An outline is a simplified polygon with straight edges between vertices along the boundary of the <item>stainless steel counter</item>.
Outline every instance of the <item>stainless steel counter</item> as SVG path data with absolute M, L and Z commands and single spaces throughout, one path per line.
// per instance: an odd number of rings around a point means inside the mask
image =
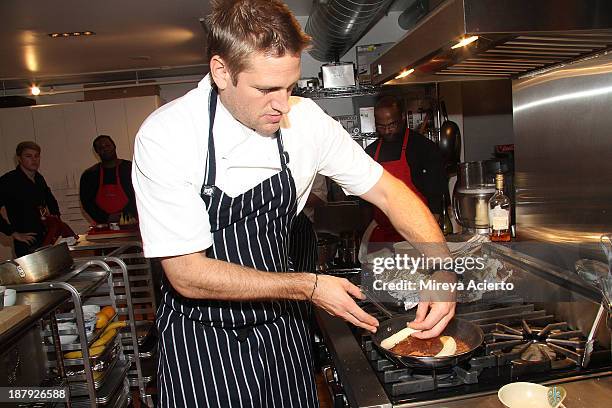
M 68 292 L 61 290 L 52 290 L 53 291 L 18 292 L 15 305 L 31 305 L 31 315 L 14 325 L 8 330 L 0 335 L 0 350 L 12 344 L 25 330 L 42 317 L 71 297 Z
M 71 297 L 70 293 L 65 290 L 57 289 L 56 290 L 18 291 L 15 305 L 31 305 L 31 315 L 22 320 L 0 335 L 0 349 L 11 344 L 34 323 L 63 303 Z M 85 271 L 67 282 L 71 284 L 81 293 L 86 293 L 94 289 L 104 281 L 107 275 L 105 271 Z
M 612 405 L 612 376 L 588 379 L 560 384 L 567 392 L 567 396 L 563 403 L 567 408 L 598 408 Z M 504 407 L 495 394 L 448 403 L 429 405 L 418 405 L 424 407 L 464 408 L 469 405 L 470 408 L 500 408 Z

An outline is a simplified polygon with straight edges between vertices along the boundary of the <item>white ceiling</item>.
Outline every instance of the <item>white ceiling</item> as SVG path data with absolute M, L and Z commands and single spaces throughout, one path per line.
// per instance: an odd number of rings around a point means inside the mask
M 99 1 L 77 0 L 0 0 L 0 39 L 0 78 L 6 88 L 23 88 L 29 82 L 35 80 L 43 85 L 92 81 L 104 71 L 106 80 L 119 79 L 126 77 L 133 78 L 137 70 L 141 78 L 152 76 L 182 75 L 201 72 L 204 64 L 204 33 L 198 20 L 209 11 L 209 2 L 205 0 L 105 0 Z M 313 0 L 285 0 L 296 16 L 308 16 Z M 48 33 L 83 31 L 89 31 L 97 33 L 93 36 L 50 38 Z M 393 8 L 397 9 L 407 0 L 398 0 Z

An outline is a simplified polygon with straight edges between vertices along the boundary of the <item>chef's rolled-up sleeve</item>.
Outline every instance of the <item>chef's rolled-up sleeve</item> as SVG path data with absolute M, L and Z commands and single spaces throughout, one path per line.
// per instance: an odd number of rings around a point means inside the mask
M 212 236 L 207 212 L 204 203 L 199 195 L 200 187 L 193 182 L 193 171 L 204 163 L 196 163 L 199 159 L 196 150 L 189 139 L 188 132 L 181 133 L 181 129 L 163 125 L 163 121 L 149 118 L 142 126 L 135 140 L 132 179 L 135 193 L 145 257 L 162 257 L 182 255 L 202 251 L 212 245 Z

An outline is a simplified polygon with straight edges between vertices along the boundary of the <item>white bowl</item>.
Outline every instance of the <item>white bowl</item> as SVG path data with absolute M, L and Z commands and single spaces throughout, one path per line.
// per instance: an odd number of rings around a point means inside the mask
M 525 382 L 515 382 L 503 386 L 498 392 L 498 398 L 507 408 L 551 408 L 551 403 L 549 402 L 548 395 L 549 388 L 540 384 Z
M 4 306 L 11 306 L 15 305 L 16 301 L 16 291 L 17 290 L 8 288 L 9 289 L 5 289 L 4 294 Z
M 74 322 L 69 322 L 58 322 L 57 327 L 58 325 L 58 330 L 62 331 L 67 330 L 72 330 L 76 331 L 76 323 Z
M 79 335 L 60 335 L 60 343 L 63 345 L 73 343 L 77 340 L 78 336 Z M 53 339 L 52 337 L 48 337 L 48 341 L 52 344 L 53 344 Z
M 60 343 L 63 345 L 72 343 L 77 340 L 78 336 L 77 334 L 60 334 Z M 61 322 L 57 324 L 59 331 L 76 331 L 76 323 L 72 322 Z M 53 344 L 53 338 L 51 336 L 47 337 L 47 338 L 50 343 Z

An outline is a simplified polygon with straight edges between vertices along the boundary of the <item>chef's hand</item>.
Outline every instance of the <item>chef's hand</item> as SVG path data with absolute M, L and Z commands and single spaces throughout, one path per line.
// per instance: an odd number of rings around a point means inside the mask
M 23 242 L 29 245 L 35 242 L 37 234 L 33 232 L 25 233 L 14 232 L 11 236 L 16 240 L 22 242 Z
M 446 327 L 455 314 L 456 302 L 456 291 L 447 291 L 443 290 L 437 291 L 423 291 L 420 295 L 423 300 L 419 303 L 416 314 L 415 320 L 409 324 L 411 328 L 422 331 L 411 335 L 417 338 L 424 339 L 432 338 L 440 335 Z M 432 275 L 431 279 L 438 283 L 449 283 L 456 282 L 456 276 L 453 272 L 439 271 Z
M 359 288 L 351 283 L 347 279 L 324 275 L 318 275 L 318 281 L 312 297 L 312 302 L 316 305 L 332 315 L 340 317 L 354 325 L 375 333 L 379 324 L 378 320 L 361 309 L 352 298 L 365 299 Z

